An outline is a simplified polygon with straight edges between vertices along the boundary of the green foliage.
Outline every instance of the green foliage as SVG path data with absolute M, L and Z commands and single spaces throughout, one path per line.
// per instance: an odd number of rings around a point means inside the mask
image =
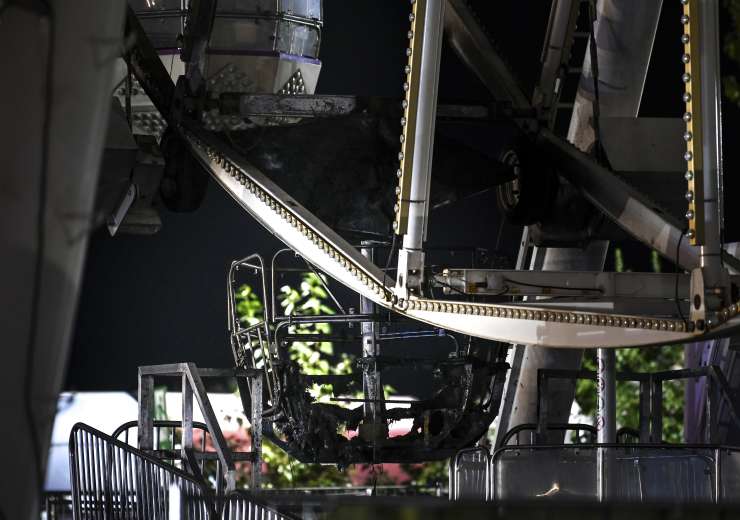
M 724 7 L 729 17 L 729 29 L 723 40 L 723 50 L 726 56 L 736 64 L 740 65 L 740 0 L 725 0 Z M 740 106 L 740 85 L 735 75 L 727 74 L 722 79 L 724 96 L 731 102 Z
M 242 285 L 237 291 L 235 296 L 236 300 L 236 312 L 239 317 L 240 321 L 249 326 L 257 324 L 264 319 L 264 307 L 259 297 L 252 289 L 249 285 Z
M 411 477 L 410 485 L 422 487 L 432 487 L 437 484 L 445 484 L 448 480 L 448 470 L 449 460 L 443 460 L 441 461 L 436 461 L 419 464 L 401 464 L 402 469 Z
M 345 353 L 335 355 L 333 344 L 329 342 L 306 342 L 292 342 L 289 352 L 291 359 L 297 362 L 304 373 L 311 375 L 344 375 L 352 372 L 353 357 Z M 322 280 L 314 273 L 308 273 L 304 277 L 298 290 L 287 285 L 281 288 L 279 299 L 285 315 L 306 316 L 332 315 L 336 312 L 325 303 L 328 295 L 322 284 Z M 289 327 L 289 334 L 331 334 L 332 328 L 329 323 L 299 323 Z M 310 391 L 313 398 L 319 401 L 328 401 L 333 393 L 332 385 L 321 385 L 315 384 Z
M 263 474 L 263 484 L 269 488 L 282 488 L 318 486 L 322 487 L 337 486 L 346 486 L 348 482 L 348 472 L 339 470 L 336 466 L 331 465 L 311 464 L 306 464 L 295 461 L 285 452 L 268 441 L 263 441 L 263 458 L 267 467 L 267 472 Z
M 267 470 L 262 477 L 266 487 L 327 486 L 346 485 L 348 477 L 346 473 L 339 470 L 334 466 L 314 464 L 303 464 L 295 461 L 286 453 L 265 439 L 263 443 L 263 458 Z M 328 295 L 317 275 L 313 273 L 306 273 L 297 289 L 287 285 L 281 287 L 278 299 L 284 315 L 305 316 L 331 315 L 336 313 L 326 302 Z M 351 373 L 353 358 L 345 353 L 335 356 L 332 342 L 320 342 L 306 341 L 292 343 L 289 349 L 290 358 L 297 362 L 303 372 L 312 375 L 343 374 Z M 249 326 L 264 320 L 264 307 L 258 296 L 249 285 L 241 285 L 236 294 L 236 311 L 242 321 Z M 300 323 L 289 326 L 288 334 L 330 334 L 332 330 L 331 325 L 326 323 L 311 324 Z M 327 401 L 332 395 L 332 385 L 315 385 L 310 391 L 313 398 L 319 401 Z

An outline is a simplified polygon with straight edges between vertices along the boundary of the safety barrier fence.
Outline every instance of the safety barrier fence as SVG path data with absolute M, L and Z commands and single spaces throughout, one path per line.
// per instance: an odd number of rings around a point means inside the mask
M 70 469 L 72 485 L 72 506 L 75 520 L 112 520 L 116 519 L 147 520 L 169 520 L 175 508 L 180 512 L 173 516 L 183 520 L 201 520 L 221 518 L 225 520 L 292 520 L 292 516 L 279 512 L 265 502 L 264 498 L 244 491 L 236 491 L 228 495 L 223 501 L 217 500 L 213 492 L 205 483 L 175 466 L 174 456 L 156 451 L 151 455 L 79 422 L 73 427 L 70 437 Z M 117 430 L 117 434 L 126 431 L 130 425 L 124 425 Z M 216 504 L 223 504 L 223 508 L 218 515 Z M 175 428 L 175 424 L 166 424 L 170 428 Z M 167 455 L 166 461 L 159 457 Z
M 277 511 L 271 507 L 269 507 L 251 494 L 240 490 L 232 492 L 227 498 L 222 513 L 222 520 L 294 520 L 294 517 Z
M 503 446 L 491 455 L 483 447 L 461 451 L 453 460 L 450 467 L 450 499 L 455 500 L 473 499 L 478 500 L 515 501 L 545 497 L 552 499 L 623 502 L 740 503 L 740 450 L 716 445 L 620 444 L 569 444 L 552 446 L 526 445 Z
M 181 517 L 186 520 L 216 519 L 211 493 L 203 483 L 173 466 L 148 455 L 89 426 L 78 423 L 73 427 L 70 437 L 70 468 L 74 516 L 76 520 L 107 520 L 111 519 L 164 520 L 168 518 L 170 503 L 170 491 L 173 486 L 179 489 L 183 501 L 180 505 Z

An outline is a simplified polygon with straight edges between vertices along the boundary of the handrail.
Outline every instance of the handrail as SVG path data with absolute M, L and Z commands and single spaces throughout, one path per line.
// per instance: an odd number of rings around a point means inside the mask
M 727 482 L 729 489 L 723 482 L 726 470 L 721 469 L 725 463 L 725 458 L 733 454 L 740 455 L 740 448 L 713 444 L 657 444 L 649 443 L 619 444 L 615 443 L 603 444 L 593 444 L 502 446 L 494 451 L 490 460 L 490 474 L 502 476 L 498 463 L 506 452 L 517 452 L 517 464 L 526 464 L 525 460 L 518 457 L 524 452 L 572 452 L 582 456 L 590 450 L 593 454 L 594 459 L 602 455 L 607 465 L 617 460 L 616 454 L 624 454 L 633 459 L 641 459 L 650 460 L 655 458 L 657 452 L 662 452 L 666 455 L 687 456 L 698 456 L 713 466 L 710 474 L 706 474 L 711 481 L 712 489 L 711 502 L 720 502 L 737 499 L 740 488 L 736 489 L 732 478 Z M 497 493 L 497 480 L 491 479 L 491 496 L 494 501 L 501 498 Z M 572 465 L 572 460 L 568 459 L 567 465 L 562 467 L 564 474 L 572 474 L 576 467 Z M 602 489 L 582 498 L 596 499 L 606 490 Z M 594 463 L 592 471 L 596 483 L 597 467 Z M 603 479 L 597 486 L 605 486 Z M 514 497 L 504 497 L 510 500 Z
M 203 520 L 215 518 L 214 497 L 204 484 L 186 473 L 100 431 L 82 423 L 76 423 L 71 430 L 69 443 L 70 465 L 74 518 L 78 520 L 121 517 L 150 518 L 167 518 L 170 488 L 175 485 L 187 499 L 181 509 L 183 519 Z
M 132 420 L 124 423 L 117 427 L 111 435 L 114 439 L 118 440 L 119 436 L 127 430 L 138 427 L 138 421 Z M 153 424 L 155 428 L 182 428 L 182 421 L 176 420 L 154 420 Z M 198 421 L 193 421 L 192 425 L 194 429 L 200 429 L 207 433 L 208 431 L 206 424 Z
M 591 438 L 592 443 L 597 435 L 597 431 L 595 427 L 589 424 L 573 423 L 551 423 L 546 425 L 546 430 L 563 431 L 584 431 L 589 433 Z M 515 426 L 507 431 L 501 442 L 501 447 L 507 446 L 510 439 L 523 431 L 531 431 L 537 434 L 538 424 L 534 423 L 524 423 Z M 517 442 L 516 446 L 521 445 Z M 577 443 L 581 445 L 586 443 Z
M 251 520 L 255 519 L 264 520 L 297 520 L 297 517 L 279 512 L 273 508 L 267 505 L 265 501 L 257 497 L 253 494 L 243 490 L 238 490 L 232 492 L 227 496 L 221 516 L 222 520 Z

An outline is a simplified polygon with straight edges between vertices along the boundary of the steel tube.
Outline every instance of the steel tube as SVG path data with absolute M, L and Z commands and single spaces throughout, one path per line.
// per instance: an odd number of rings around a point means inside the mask
M 398 261 L 398 281 L 402 297 L 408 297 L 405 290 L 407 286 L 418 287 L 421 283 L 424 265 L 423 244 L 426 238 L 429 205 L 428 201 L 430 187 L 439 77 L 443 32 L 445 0 L 425 0 L 424 25 L 416 121 L 414 132 L 413 159 L 411 170 L 410 189 L 407 201 L 400 201 L 400 205 L 408 204 L 408 224 L 404 235 Z M 409 285 L 409 275 L 413 279 Z
M 719 56 L 719 2 L 715 0 L 702 0 L 700 4 L 701 76 L 701 101 L 703 165 L 704 219 L 704 243 L 701 248 L 700 261 L 707 287 L 716 287 L 722 285 L 721 232 L 722 223 L 720 206 L 722 170 L 721 94 Z
M 471 69 L 491 93 L 496 100 L 510 102 L 514 108 L 531 109 L 529 101 L 512 74 L 476 18 L 466 0 L 448 0 L 445 12 L 445 31 L 448 36 L 449 44 L 466 66 Z
M 699 251 L 682 238 L 683 232 L 673 218 L 657 209 L 656 205 L 620 178 L 585 154 L 545 129 L 539 132 L 538 141 L 542 150 L 549 154 L 562 175 L 580 189 L 588 199 L 618 225 L 637 239 L 657 251 L 667 259 L 675 262 L 678 250 L 678 262 L 682 268 L 689 270 L 699 266 Z
M 379 373 L 376 365 L 372 363 L 363 370 L 363 390 L 365 399 L 369 400 L 364 403 L 364 418 L 373 424 L 377 424 L 379 417 L 384 407 L 382 400 L 383 396 Z M 361 325 L 362 339 L 362 356 L 366 358 L 374 358 L 381 354 L 377 340 L 377 322 L 363 321 Z M 373 316 L 376 312 L 375 304 L 370 299 L 360 296 L 360 313 Z M 374 260 L 373 241 L 362 241 L 360 253 L 373 263 Z
M 597 375 L 597 441 L 600 443 L 616 443 L 616 351 L 613 349 L 597 349 L 597 360 L 598 364 Z

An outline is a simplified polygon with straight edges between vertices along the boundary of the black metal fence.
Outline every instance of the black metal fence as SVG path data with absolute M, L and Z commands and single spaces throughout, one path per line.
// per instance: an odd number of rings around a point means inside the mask
M 171 502 L 175 497 L 170 496 L 171 489 L 178 489 L 177 500 L 181 518 L 187 520 L 216 519 L 211 493 L 203 484 L 188 474 L 86 425 L 78 423 L 73 427 L 70 437 L 70 468 L 74 514 L 76 520 L 98 519 L 103 520 L 115 519 L 164 520 L 168 518 Z

